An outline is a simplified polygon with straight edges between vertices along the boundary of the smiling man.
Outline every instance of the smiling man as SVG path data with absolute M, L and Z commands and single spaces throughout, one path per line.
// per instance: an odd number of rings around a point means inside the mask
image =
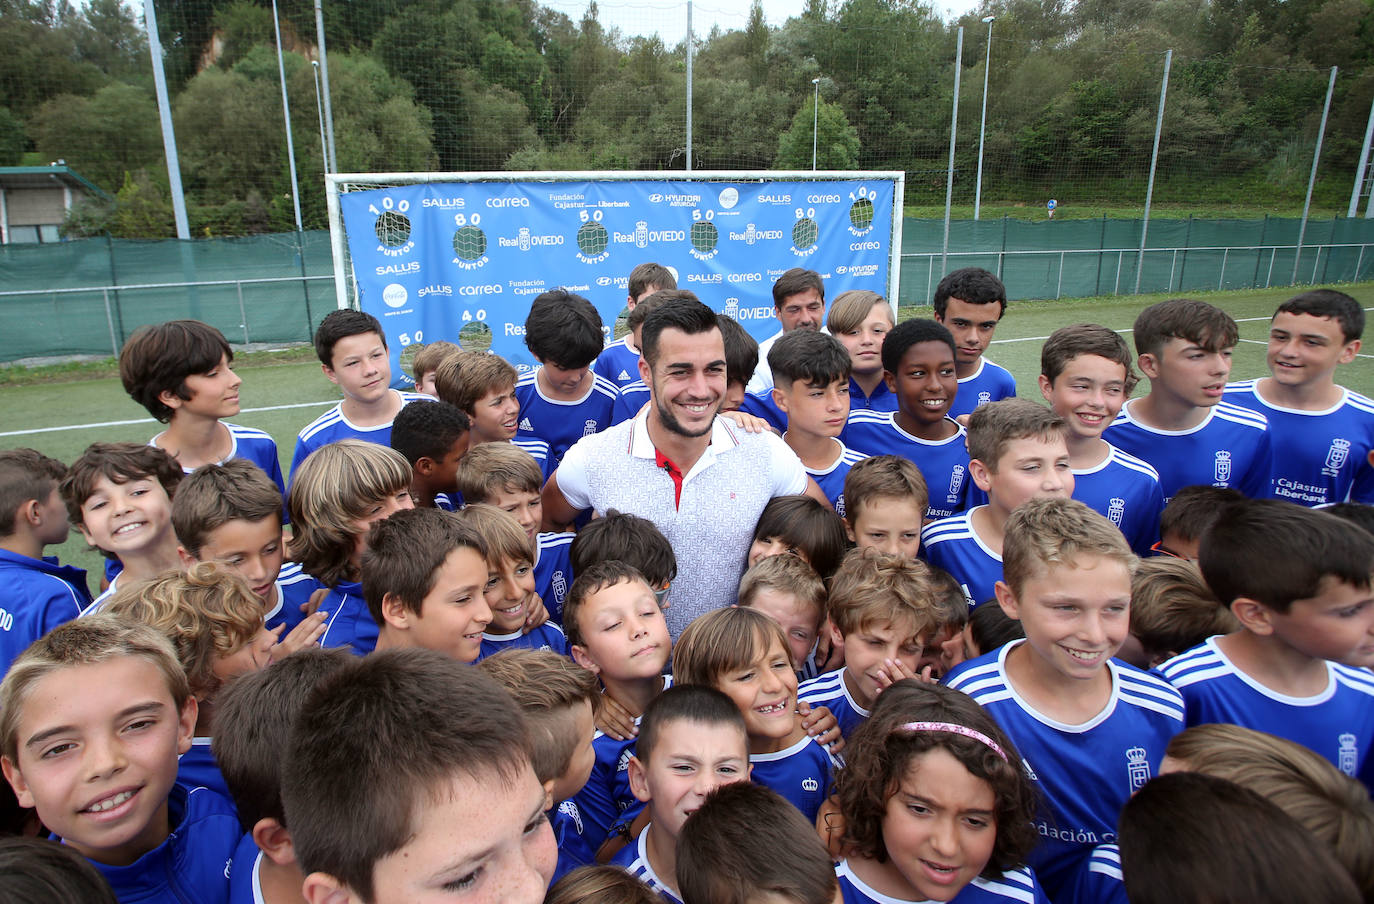
M 647 317 L 642 332 L 641 378 L 650 389 L 650 403 L 632 419 L 573 444 L 542 492 L 545 530 L 570 523 L 581 511 L 592 509 L 602 516 L 611 508 L 649 518 L 668 537 L 678 558 L 678 576 L 667 620 L 674 638 L 698 614 L 735 603 L 736 591 L 754 526 L 766 503 L 775 496 L 805 493 L 823 501 L 823 494 L 782 439 L 771 433 L 750 434 L 717 416 L 726 390 L 725 346 L 714 313 L 691 292 L 678 290 Z
M 772 291 L 774 302 L 774 314 L 781 324 L 781 330 L 759 344 L 759 363 L 746 388 L 747 393 L 759 395 L 768 393 L 774 385 L 771 369 L 767 361 L 768 354 L 776 340 L 786 333 L 801 329 L 813 331 L 823 330 L 825 319 L 825 297 L 823 279 L 818 272 L 797 267 L 785 271 L 774 284 Z

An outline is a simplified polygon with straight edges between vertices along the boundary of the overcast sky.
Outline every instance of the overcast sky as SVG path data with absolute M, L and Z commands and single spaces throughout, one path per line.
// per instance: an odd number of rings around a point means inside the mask
M 671 46 L 681 40 L 686 32 L 686 1 L 681 0 L 598 0 L 598 17 L 605 28 L 618 27 L 627 36 L 646 35 L 657 31 L 667 45 Z M 750 1 L 746 0 L 696 0 L 693 5 L 693 30 L 704 37 L 716 23 L 724 30 L 743 30 L 747 24 Z M 805 0 L 761 0 L 766 21 L 773 26 L 781 26 L 788 18 L 800 15 L 805 6 Z M 977 6 L 976 0 L 932 0 L 932 4 L 945 21 Z M 580 20 L 588 6 L 588 0 L 540 0 L 542 5 L 564 12 L 575 21 Z

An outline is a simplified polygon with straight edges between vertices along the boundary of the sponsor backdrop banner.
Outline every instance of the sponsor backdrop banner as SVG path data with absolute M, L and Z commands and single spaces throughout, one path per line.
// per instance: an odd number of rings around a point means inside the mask
M 381 320 L 390 346 L 394 386 L 410 383 L 398 362 L 407 345 L 448 339 L 470 349 L 489 347 L 524 372 L 537 364 L 523 343 L 524 321 L 534 296 L 557 286 L 589 298 L 601 314 L 608 338 L 625 305 L 629 272 L 637 264 L 653 260 L 674 270 L 680 288 L 691 290 L 713 309 L 735 318 L 759 341 L 780 328 L 773 314 L 772 283 L 787 269 L 799 266 L 818 271 L 825 278 L 828 300 L 851 288 L 887 293 L 894 185 L 890 180 L 783 182 L 669 181 L 499 182 L 426 183 L 344 193 L 339 199 L 361 308 Z

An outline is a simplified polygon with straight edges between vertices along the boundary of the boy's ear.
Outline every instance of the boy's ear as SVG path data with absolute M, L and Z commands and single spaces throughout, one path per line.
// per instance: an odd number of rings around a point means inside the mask
M 1051 396 L 1053 388 L 1053 383 L 1046 375 L 1042 374 L 1037 377 L 1037 382 L 1043 397 L 1047 402 L 1052 402 Z
M 293 843 L 289 831 L 274 818 L 264 817 L 252 827 L 251 832 L 254 842 L 273 863 L 284 866 L 296 865 Z
M 322 373 L 333 383 L 337 385 L 339 381 L 332 367 L 328 365 L 321 364 Z
M 1019 608 L 1015 595 L 1006 582 L 1000 580 L 995 583 L 994 590 L 997 602 L 1009 619 L 1020 621 Z
M 34 799 L 23 776 L 16 763 L 7 756 L 2 756 L 0 760 L 0 769 L 3 773 L 5 779 L 11 786 L 21 807 L 32 808 L 36 805 Z
M 1356 339 L 1346 344 L 1343 348 L 1337 360 L 1337 364 L 1343 364 L 1350 363 L 1358 353 L 1362 345 L 1362 340 Z
M 651 794 L 647 784 L 646 768 L 637 756 L 632 756 L 628 762 L 627 775 L 630 789 L 639 801 L 647 803 L 651 802 Z
M 857 543 L 857 539 L 854 527 L 849 516 L 846 514 L 842 519 L 846 535 L 848 540 L 853 543 Z
M 412 614 L 397 594 L 387 593 L 383 595 L 382 606 L 382 613 L 384 621 L 393 628 L 408 630 L 411 626 L 411 620 Z
M 158 400 L 163 404 L 174 411 L 183 405 L 185 400 L 181 399 L 174 391 L 168 390 L 163 390 L 158 395 Z
M 775 386 L 771 391 L 771 397 L 775 405 L 784 413 L 790 413 L 788 408 L 786 395 Z
M 1245 597 L 1240 597 L 1231 603 L 1230 609 L 1244 629 L 1261 636 L 1268 636 L 1274 634 L 1274 611 L 1253 599 Z
M 420 456 L 413 465 L 413 469 L 416 473 L 426 477 L 432 474 L 435 468 L 436 464 L 434 460 L 427 456 Z
M 315 872 L 305 877 L 302 889 L 302 895 L 309 904 L 351 904 L 359 900 L 338 880 L 327 873 Z
M 198 562 L 198 559 L 187 551 L 184 546 L 178 545 L 177 550 L 178 557 L 181 564 L 184 568 L 189 568 Z
M 573 659 L 579 666 L 595 675 L 599 675 L 601 669 L 589 656 L 585 647 L 581 645 L 573 644 L 568 648 Z
M 178 720 L 178 735 L 177 742 L 178 754 L 186 754 L 191 748 L 199 710 L 199 704 L 194 696 L 188 696 L 186 703 L 182 707 Z
M 890 391 L 895 392 L 897 387 L 896 382 L 896 378 L 894 374 L 884 368 L 883 374 L 883 378 L 886 385 Z
M 1153 353 L 1143 353 L 1138 356 L 1137 365 L 1140 371 L 1147 377 L 1151 379 L 1157 379 L 1160 372 L 1158 356 Z
M 828 631 L 832 642 L 832 646 L 843 647 L 844 639 L 843 634 L 833 622 L 827 619 L 820 630 L 824 631 Z
M 986 493 L 989 489 L 991 484 L 992 473 L 985 463 L 978 459 L 971 459 L 969 465 L 969 473 L 980 490 Z
M 545 792 L 544 807 L 545 811 L 550 810 L 554 804 L 552 793 L 555 783 L 553 778 L 542 783 L 542 786 Z
M 652 371 L 647 362 L 641 354 L 637 367 L 640 378 L 647 386 L 652 386 Z

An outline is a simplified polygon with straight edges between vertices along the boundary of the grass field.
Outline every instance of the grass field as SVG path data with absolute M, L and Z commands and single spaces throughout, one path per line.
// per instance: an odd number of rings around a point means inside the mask
M 0 448 L 27 446 L 69 463 L 92 441 L 145 441 L 160 428 L 125 392 L 108 365 L 92 364 L 74 375 L 69 369 L 28 370 L 20 381 L 0 382 L 0 411 L 5 412 L 0 428 Z M 277 439 L 284 473 L 289 463 L 297 431 L 338 399 L 338 393 L 306 350 L 292 354 L 268 353 L 241 356 L 238 369 L 244 381 L 241 392 L 245 412 L 235 421 L 270 432 Z M 1042 340 L 1057 327 L 1073 322 L 1098 322 L 1127 333 L 1138 311 L 1167 295 L 1013 302 L 998 330 L 989 357 L 1012 371 L 1024 395 L 1033 395 Z M 1246 379 L 1266 375 L 1264 356 L 1268 320 L 1277 304 L 1293 294 L 1292 288 L 1209 293 L 1199 296 L 1225 309 L 1239 321 L 1242 341 L 1236 352 L 1232 379 Z M 1374 354 L 1365 353 L 1339 373 L 1340 382 L 1363 394 L 1374 397 Z M 93 590 L 102 561 L 75 533 L 58 552 L 63 560 L 91 570 Z M 1374 282 L 1342 287 L 1363 302 L 1374 302 Z M 901 318 L 930 315 L 930 308 L 908 306 L 900 311 Z M 104 372 L 109 376 L 80 377 Z

